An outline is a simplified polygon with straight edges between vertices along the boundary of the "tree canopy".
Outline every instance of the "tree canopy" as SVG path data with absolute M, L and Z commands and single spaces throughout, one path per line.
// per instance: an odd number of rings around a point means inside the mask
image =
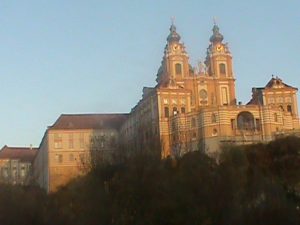
M 238 224 L 249 225 L 270 224 L 274 225 L 291 224 L 300 225 L 300 139 L 295 137 L 288 137 L 273 141 L 267 144 L 259 144 L 244 146 L 223 145 L 221 155 L 217 161 L 198 151 L 188 153 L 179 158 L 169 158 L 161 160 L 150 154 L 136 154 L 128 159 L 115 163 L 97 164 L 86 176 L 75 179 L 55 193 L 48 195 L 35 188 L 0 186 L 0 220 L 4 224 L 84 224 L 123 225 L 127 224 L 148 225 L 191 225 L 195 224 L 206 225 Z

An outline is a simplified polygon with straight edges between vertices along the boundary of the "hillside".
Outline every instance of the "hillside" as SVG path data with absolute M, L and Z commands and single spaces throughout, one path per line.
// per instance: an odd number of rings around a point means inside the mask
M 86 176 L 74 180 L 56 193 L 48 195 L 36 188 L 30 187 L 20 187 L 0 186 L 0 218 L 1 224 L 87 224 L 92 225 L 101 224 L 105 225 L 114 224 L 119 225 L 132 224 L 153 225 L 162 224 L 183 225 L 200 224 L 204 225 L 213 224 L 219 225 L 238 224 L 248 225 L 253 224 L 279 224 L 300 224 L 300 139 L 295 137 L 282 138 L 267 144 L 261 144 L 246 146 L 224 146 L 218 162 L 197 151 L 189 153 L 181 158 L 160 160 L 149 155 L 138 155 L 114 165 L 99 165 Z

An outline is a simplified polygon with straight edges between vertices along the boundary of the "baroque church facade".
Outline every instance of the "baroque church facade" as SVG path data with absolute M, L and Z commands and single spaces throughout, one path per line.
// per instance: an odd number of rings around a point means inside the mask
M 212 156 L 218 155 L 221 143 L 228 143 L 245 144 L 270 141 L 280 134 L 292 133 L 299 129 L 299 122 L 297 100 L 297 88 L 287 85 L 278 77 L 272 77 L 266 86 L 252 89 L 252 99 L 245 105 L 237 103 L 235 91 L 235 76 L 233 70 L 232 54 L 227 44 L 223 42 L 223 35 L 219 32 L 219 27 L 215 24 L 212 29 L 213 33 L 207 50 L 205 62 L 195 69 L 189 64 L 189 57 L 174 24 L 172 23 L 165 48 L 162 62 L 157 74 L 157 85 L 152 88 L 144 87 L 142 99 L 132 110 L 122 127 L 121 134 L 124 144 L 131 148 L 140 149 L 151 146 L 157 143 L 155 147 L 160 149 L 162 158 L 172 155 L 181 155 L 189 151 L 200 150 Z

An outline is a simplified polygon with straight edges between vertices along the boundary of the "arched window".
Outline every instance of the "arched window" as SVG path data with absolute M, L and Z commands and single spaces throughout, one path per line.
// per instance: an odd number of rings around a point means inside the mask
M 181 113 L 184 114 L 185 112 L 185 107 L 181 107 Z
M 168 107 L 164 107 L 164 111 L 165 117 L 169 117 L 169 108 Z
M 177 115 L 178 114 L 177 107 L 173 107 L 173 115 Z
M 176 63 L 175 66 L 175 74 L 177 75 L 181 75 L 182 73 L 182 65 L 180 63 Z
M 292 109 L 291 105 L 287 105 L 287 111 L 291 113 L 292 113 Z
M 284 109 L 282 105 L 280 105 L 279 108 L 281 111 L 284 111 Z
M 215 113 L 213 113 L 211 117 L 211 121 L 212 123 L 216 123 L 217 121 L 217 117 Z
M 220 63 L 219 66 L 219 71 L 221 75 L 226 75 L 226 65 L 224 63 Z
M 255 129 L 254 120 L 254 116 L 249 112 L 246 111 L 239 113 L 237 117 L 237 126 L 239 130 L 253 130 Z
M 212 134 L 212 136 L 217 136 L 218 134 L 218 130 L 214 128 Z

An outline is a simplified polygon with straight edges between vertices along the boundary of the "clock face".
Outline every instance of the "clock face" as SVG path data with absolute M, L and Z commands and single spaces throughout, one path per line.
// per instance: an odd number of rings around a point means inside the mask
M 218 51 L 222 51 L 224 47 L 222 47 L 224 46 L 220 44 L 216 46 L 216 50 Z
M 175 44 L 173 47 L 174 50 L 178 50 L 179 49 L 179 45 Z

